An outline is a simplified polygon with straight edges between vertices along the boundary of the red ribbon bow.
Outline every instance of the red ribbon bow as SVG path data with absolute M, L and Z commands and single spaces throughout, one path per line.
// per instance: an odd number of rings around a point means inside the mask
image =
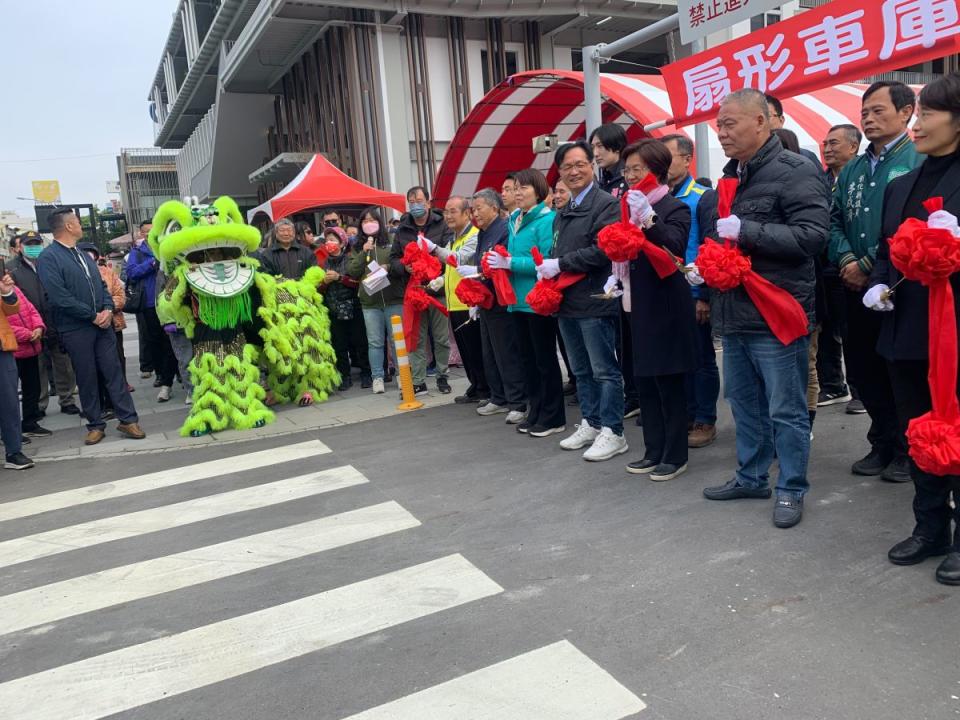
M 517 304 L 517 299 L 509 279 L 507 270 L 500 268 L 491 268 L 488 263 L 486 253 L 481 259 L 482 274 L 492 281 L 496 295 L 497 302 L 502 306 Z M 506 258 L 510 257 L 509 251 L 502 245 L 495 245 L 490 252 L 494 252 Z
M 742 285 L 773 334 L 786 346 L 808 333 L 808 319 L 801 305 L 790 293 L 767 280 L 754 271 L 750 259 L 728 241 L 722 245 L 707 237 L 700 249 L 695 263 L 705 283 L 716 290 L 726 292 Z M 718 181 L 718 215 L 722 218 L 729 217 L 738 182 L 736 178 L 724 178 Z
M 612 262 L 626 262 L 636 259 L 641 252 L 645 255 L 659 277 L 663 280 L 678 269 L 678 261 L 668 250 L 649 241 L 641 229 L 630 222 L 630 214 L 626 192 L 620 197 L 621 211 L 621 220 L 602 229 L 598 234 L 598 246 Z M 630 189 L 639 191 L 647 195 L 659 185 L 656 179 L 649 171 Z
M 525 299 L 530 308 L 537 314 L 548 316 L 558 312 L 563 298 L 562 291 L 586 277 L 584 273 L 561 272 L 557 277 L 548 279 L 544 278 L 537 281 Z M 531 248 L 531 254 L 536 266 L 543 265 L 543 256 L 538 247 Z
M 404 295 L 402 320 L 406 344 L 410 352 L 415 351 L 419 342 L 420 321 L 422 314 L 432 305 L 445 315 L 449 313 L 444 304 L 427 293 L 422 284 L 439 277 L 443 266 L 438 259 L 427 252 L 418 241 L 406 244 L 401 262 L 412 271 Z
M 928 286 L 929 329 L 928 334 L 928 353 L 929 357 L 928 380 L 932 404 L 932 411 L 909 421 L 907 433 L 910 455 L 921 470 L 938 476 L 960 474 L 960 408 L 957 397 L 958 350 L 954 294 L 949 279 L 960 267 L 960 240 L 947 229 L 930 228 L 926 222 L 911 218 L 902 223 L 889 242 L 891 263 L 908 279 Z M 943 208 L 943 197 L 933 197 L 923 202 L 924 207 L 930 214 Z

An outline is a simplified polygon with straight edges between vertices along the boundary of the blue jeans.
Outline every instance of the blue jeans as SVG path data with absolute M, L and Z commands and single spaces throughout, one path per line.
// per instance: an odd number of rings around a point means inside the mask
M 770 466 L 776 453 L 780 466 L 777 491 L 801 496 L 808 491 L 807 470 L 810 445 L 810 425 L 806 399 L 809 337 L 803 337 L 784 347 L 771 333 L 757 334 L 742 333 L 723 336 L 725 395 L 731 406 L 736 425 L 737 481 L 740 486 L 762 489 L 768 485 Z
M 18 395 L 18 374 L 16 361 L 13 356 L 13 352 L 0 351 L 0 437 L 4 446 L 6 455 L 13 455 L 22 452 L 22 444 L 20 402 Z
M 687 422 L 715 425 L 717 420 L 717 405 L 720 389 L 720 376 L 713 341 L 711 323 L 697 324 L 699 365 L 696 370 L 687 374 L 686 383 L 687 407 Z
M 583 419 L 593 428 L 609 427 L 616 435 L 623 435 L 624 393 L 623 380 L 616 354 L 617 325 L 619 318 L 615 316 L 594 318 L 559 318 L 559 328 L 565 345 L 572 370 L 577 382 L 577 393 Z
M 385 351 L 384 337 L 388 337 L 395 356 L 391 319 L 393 315 L 402 316 L 402 305 L 396 305 L 389 305 L 382 308 L 363 308 L 363 316 L 367 338 L 369 363 L 372 377 L 376 379 L 383 379 L 384 375 Z

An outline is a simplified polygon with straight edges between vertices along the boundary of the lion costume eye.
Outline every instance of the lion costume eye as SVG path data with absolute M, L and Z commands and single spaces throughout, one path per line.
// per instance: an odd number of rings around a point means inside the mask
M 181 228 L 179 221 L 175 220 L 171 220 L 167 225 L 164 234 L 167 235 L 171 234 L 180 230 Z

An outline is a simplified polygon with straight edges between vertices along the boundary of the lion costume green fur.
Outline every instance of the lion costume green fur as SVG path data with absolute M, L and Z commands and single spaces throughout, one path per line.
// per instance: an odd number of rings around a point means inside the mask
M 250 429 L 273 421 L 274 415 L 265 403 L 268 390 L 276 401 L 307 404 L 328 399 L 328 393 L 340 383 L 331 343 L 328 313 L 318 289 L 324 274 L 322 268 L 310 268 L 301 280 L 282 280 L 258 271 L 259 261 L 248 255 L 260 245 L 260 231 L 244 223 L 236 203 L 230 197 L 220 197 L 210 206 L 189 206 L 178 201 L 168 201 L 157 209 L 148 242 L 165 269 L 167 281 L 156 302 L 159 316 L 176 324 L 194 344 L 189 370 L 194 387 L 190 413 L 181 429 L 181 434 L 195 436 L 228 429 Z

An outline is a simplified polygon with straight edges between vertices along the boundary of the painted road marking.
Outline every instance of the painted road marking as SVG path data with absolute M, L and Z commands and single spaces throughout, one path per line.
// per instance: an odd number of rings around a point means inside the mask
M 17 720 L 94 720 L 215 683 L 400 624 L 503 592 L 501 587 L 460 555 L 456 554 L 248 614 L 93 657 L 0 684 L 0 708 L 16 708 Z
M 22 518 L 46 512 L 183 484 L 195 481 L 317 456 L 330 453 L 331 449 L 320 441 L 313 440 L 292 445 L 165 470 L 147 474 L 0 504 L 0 521 Z

